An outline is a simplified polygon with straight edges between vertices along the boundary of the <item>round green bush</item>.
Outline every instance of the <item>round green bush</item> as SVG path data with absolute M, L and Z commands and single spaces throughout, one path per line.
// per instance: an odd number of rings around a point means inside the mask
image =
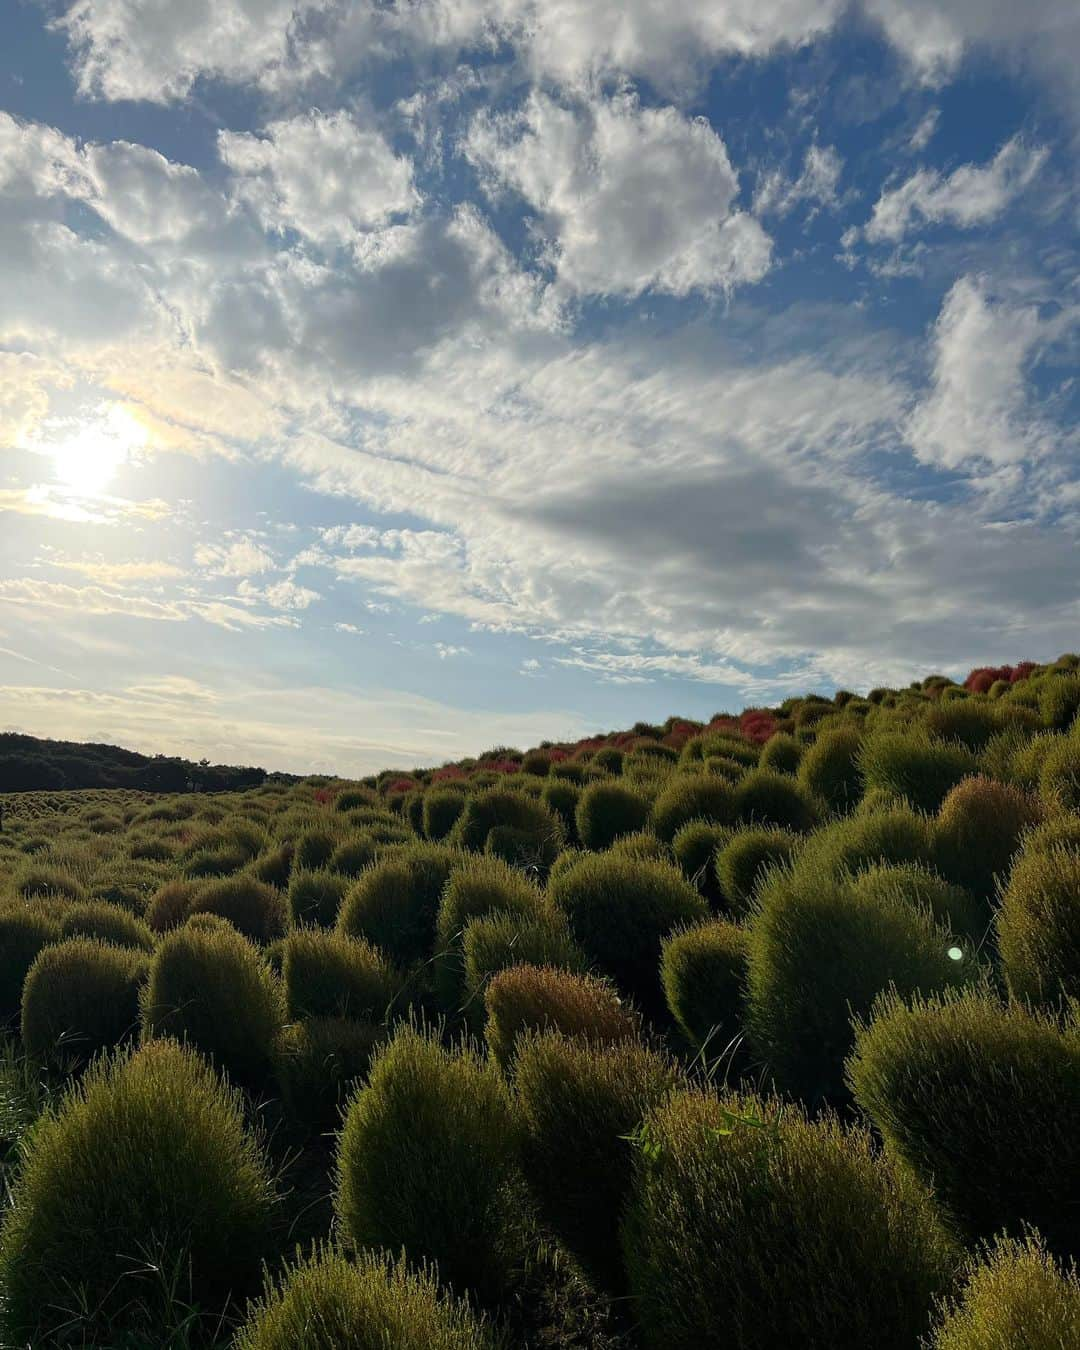
M 694 820 L 703 820 L 715 824 L 729 826 L 736 822 L 736 808 L 734 794 L 730 785 L 721 778 L 711 774 L 678 774 L 657 798 L 652 809 L 652 826 L 658 837 L 669 845 L 683 826 Z
M 315 828 L 303 831 L 295 841 L 293 862 L 296 867 L 312 871 L 327 867 L 330 863 L 334 852 L 340 842 L 340 835 L 335 831 Z
M 1016 863 L 995 920 L 998 946 L 1008 984 L 1015 996 L 1053 1005 L 1063 997 L 1080 998 L 1080 852 L 1065 848 L 1033 849 L 1029 845 Z
M 748 953 L 747 932 L 739 925 L 722 920 L 716 920 L 697 927 L 678 931 L 666 939 L 662 947 L 661 976 L 669 1011 L 690 1045 L 697 1049 L 708 1048 L 712 1057 L 719 1057 L 740 1033 L 742 1028 Z
M 22 993 L 21 1031 L 24 1048 L 32 1058 L 61 1067 L 84 1064 L 98 1051 L 113 1047 L 136 1034 L 139 1026 L 139 991 L 148 971 L 147 956 L 139 950 L 111 945 L 94 938 L 74 938 L 44 947 L 28 971 Z
M 715 866 L 717 851 L 730 839 L 732 831 L 729 827 L 717 825 L 706 821 L 692 821 L 682 827 L 675 836 L 671 848 L 675 860 L 683 874 L 715 909 L 722 903 L 722 892 L 717 881 Z
M 495 1342 L 468 1305 L 444 1293 L 434 1273 L 412 1270 L 404 1260 L 393 1260 L 385 1254 L 362 1252 L 354 1261 L 326 1249 L 295 1261 L 267 1290 L 262 1300 L 250 1307 L 248 1320 L 233 1342 L 233 1350 L 495 1350 Z
M 148 927 L 157 935 L 182 925 L 188 916 L 192 900 L 200 888 L 200 882 L 176 879 L 162 885 L 151 899 L 147 909 L 146 920 Z
M 989 905 L 994 898 L 999 880 L 1006 880 L 1013 857 L 1025 832 L 1038 822 L 1041 816 L 1039 803 L 1020 789 L 982 777 L 973 777 L 963 781 L 947 795 L 931 827 L 933 854 L 937 868 L 944 877 L 962 886 Z
M 918 864 L 929 866 L 933 858 L 928 822 L 924 817 L 904 806 L 897 806 L 884 802 L 876 810 L 858 813 L 816 831 L 806 843 L 800 855 L 799 866 L 808 870 L 822 870 L 833 876 L 858 873 L 881 865 Z
M 269 943 L 283 936 L 287 928 L 287 913 L 285 901 L 278 891 L 252 877 L 240 876 L 212 882 L 198 889 L 188 908 L 188 915 L 204 913 L 214 914 L 229 921 L 237 931 L 257 943 Z
M 634 1151 L 628 1138 L 648 1111 L 681 1081 L 676 1065 L 667 1057 L 631 1039 L 603 1046 L 549 1031 L 524 1035 L 518 1047 L 514 1075 L 524 1130 L 526 1172 L 547 1220 L 600 1284 L 617 1290 L 622 1284 L 617 1226 L 628 1195 Z
M 459 789 L 429 789 L 425 794 L 423 802 L 422 831 L 427 838 L 434 841 L 441 841 L 449 834 L 465 808 L 465 796 Z
M 1029 790 L 1038 789 L 1042 767 L 1046 760 L 1062 742 L 1063 737 L 1053 732 L 1035 736 L 1014 750 L 1009 765 L 1009 775 L 1016 784 Z
M 868 869 L 853 877 L 852 884 L 856 895 L 873 899 L 893 897 L 930 913 L 935 923 L 963 941 L 978 944 L 985 936 L 988 922 L 986 907 L 964 888 L 948 882 L 928 868 L 916 863 L 882 864 Z
M 623 751 L 613 746 L 603 746 L 593 754 L 590 763 L 606 772 L 617 776 L 622 772 L 624 757 Z
M 575 833 L 585 849 L 606 850 L 621 836 L 636 833 L 644 828 L 649 816 L 649 802 L 642 794 L 623 784 L 600 780 L 589 784 L 581 793 L 575 810 Z
M 926 731 L 936 741 L 957 742 L 976 752 L 983 750 L 996 733 L 1001 730 L 1002 722 L 998 709 L 994 704 L 970 699 L 937 703 L 929 709 L 923 721 Z
M 811 795 L 824 801 L 830 810 L 843 813 L 850 811 L 859 800 L 863 787 L 859 763 L 862 734 L 857 728 L 836 728 L 821 732 L 813 744 L 805 749 L 798 767 L 798 780 Z
M 289 884 L 288 899 L 289 914 L 293 925 L 314 924 L 328 929 L 334 926 L 349 883 L 345 876 L 333 870 L 324 869 L 316 871 L 294 870 Z
M 443 889 L 453 869 L 464 858 L 460 851 L 440 844 L 425 843 L 408 846 L 393 856 L 381 860 L 361 874 L 347 894 L 338 916 L 338 929 L 351 936 L 365 938 L 383 951 L 395 964 L 404 968 L 429 958 L 434 947 L 436 918 Z
M 23 987 L 27 973 L 41 950 L 60 936 L 60 922 L 53 914 L 40 910 L 38 906 L 9 905 L 0 908 L 0 1028 L 19 1018 Z
M 283 942 L 282 970 L 289 1017 L 296 1019 L 310 1017 L 344 1017 L 381 1022 L 402 993 L 402 979 L 383 955 L 364 940 L 320 929 L 300 929 L 290 934 Z
M 949 792 L 965 778 L 978 772 L 978 759 L 971 751 L 959 745 L 938 743 L 913 733 L 888 733 L 875 736 L 863 744 L 859 759 L 860 772 L 868 789 L 880 788 L 907 799 L 915 809 L 930 813 L 936 812 Z
M 662 1006 L 658 969 L 662 939 L 678 925 L 702 921 L 708 917 L 708 909 L 702 898 L 673 865 L 596 854 L 588 856 L 549 883 L 548 895 L 567 916 L 572 934 L 600 971 L 613 979 L 621 990 L 633 996 L 641 1008 L 650 1013 Z
M 878 993 L 892 986 L 905 993 L 920 990 L 927 992 L 968 979 L 975 959 L 965 952 L 959 961 L 949 958 L 954 940 L 925 913 L 892 894 L 858 895 L 849 882 L 820 873 L 775 873 L 759 895 L 758 908 L 749 930 L 747 1026 L 754 1047 L 766 1058 L 777 1088 L 801 1097 L 807 1104 L 844 1100 L 843 1062 L 854 1040 L 850 1017 L 868 1012 Z
M 344 1104 L 369 1069 L 371 1058 L 388 1033 L 383 1025 L 339 1017 L 314 1017 L 291 1023 L 281 1030 L 274 1048 L 275 1073 L 286 1111 L 291 1119 L 309 1133 L 315 1131 L 330 1132 L 340 1127 Z
M 438 960 L 435 969 L 436 988 L 444 1008 L 448 1011 L 460 1009 L 465 984 L 464 935 L 467 924 L 472 920 L 492 914 L 515 915 L 522 920 L 541 919 L 547 908 L 543 893 L 530 879 L 497 856 L 468 856 L 448 879 L 439 908 L 436 927 L 436 945 Z
M 803 840 L 789 829 L 745 826 L 733 833 L 716 855 L 715 872 L 720 891 L 730 909 L 737 914 L 748 914 L 755 893 L 770 869 L 789 865 L 798 854 Z
M 365 1084 L 349 1105 L 339 1147 L 336 1204 L 341 1231 L 356 1246 L 406 1252 L 411 1262 L 436 1261 L 442 1279 L 463 1293 L 471 1290 L 487 1300 L 505 1292 L 507 1273 L 500 1239 L 519 1184 L 518 1131 L 508 1090 L 495 1063 L 482 1061 L 470 1047 L 449 1050 L 412 1028 L 403 1028 L 375 1057 Z
M 494 787 L 467 799 L 465 808 L 448 837 L 450 841 L 469 851 L 495 853 L 514 865 L 534 866 L 546 872 L 565 843 L 561 821 L 540 802 L 518 793 Z
M 145 1039 L 169 1037 L 192 1045 L 242 1084 L 258 1085 L 265 1079 L 271 1066 L 274 1041 L 285 1019 L 285 1002 L 280 980 L 274 975 L 256 947 L 224 922 L 207 922 L 217 916 L 198 916 L 187 925 L 163 938 L 152 959 L 148 979 L 141 991 L 142 1026 Z
M 549 966 L 568 971 L 583 972 L 587 965 L 586 957 L 571 935 L 564 915 L 551 906 L 532 916 L 503 913 L 490 914 L 470 919 L 465 926 L 462 940 L 464 973 L 465 1010 L 474 1023 L 482 1021 L 484 991 L 492 977 L 508 967 L 519 964 Z
M 744 823 L 802 832 L 811 829 L 820 818 L 819 805 L 804 787 L 790 776 L 765 769 L 758 769 L 747 773 L 735 787 L 735 803 L 739 818 Z
M 114 944 L 149 951 L 154 947 L 154 937 L 147 925 L 120 905 L 99 901 L 72 905 L 60 915 L 60 932 L 62 937 L 90 937 Z
M 156 1345 L 176 1308 L 194 1308 L 211 1327 L 233 1300 L 241 1300 L 257 1287 L 276 1200 L 261 1142 L 245 1129 L 242 1103 L 197 1056 L 170 1042 L 146 1045 L 136 1054 L 98 1062 L 32 1132 L 0 1235 L 0 1280 L 8 1296 L 0 1311 L 3 1327 L 12 1344 L 118 1344 L 128 1333 L 131 1344 Z
M 609 982 L 599 977 L 542 966 L 518 964 L 499 972 L 488 984 L 484 998 L 486 1017 L 485 1035 L 490 1051 L 505 1070 L 512 1064 L 516 1043 L 524 1031 L 556 1029 L 569 1036 L 597 1043 L 608 1043 L 637 1038 L 641 1021 L 624 1003 Z
M 644 1350 L 700 1350 L 704 1347 L 737 1346 L 745 1350 L 773 1350 L 779 1346 L 873 1347 L 877 1350 L 912 1350 L 928 1327 L 932 1300 L 945 1288 L 955 1258 L 925 1189 L 878 1157 L 867 1132 L 845 1129 L 829 1114 L 811 1123 L 798 1108 L 769 1099 L 686 1092 L 672 1096 L 648 1115 L 637 1154 L 633 1192 L 623 1231 L 624 1249 Z
M 931 1341 L 932 1350 L 1057 1350 L 1080 1345 L 1080 1285 L 1074 1261 L 1063 1270 L 1054 1261 L 1036 1235 L 1022 1241 L 1001 1239 L 986 1251 L 984 1259 L 968 1263 L 966 1285 L 960 1297 L 946 1306 L 945 1314 Z
M 330 859 L 328 866 L 329 871 L 348 878 L 356 878 L 372 863 L 376 860 L 379 850 L 378 846 L 370 834 L 359 834 L 350 837 L 336 847 Z
M 622 836 L 615 841 L 607 852 L 608 856 L 669 864 L 673 861 L 673 855 L 670 847 L 649 830 L 644 830 L 636 833 Z
M 777 733 L 762 748 L 759 761 L 762 768 L 785 774 L 796 774 L 804 752 L 804 746 L 792 735 L 785 733 Z
M 1043 760 L 1039 775 L 1039 785 L 1041 796 L 1046 803 L 1057 810 L 1076 813 L 1080 811 L 1080 736 L 1074 732 L 1051 747 Z
M 84 887 L 69 873 L 58 867 L 30 864 L 19 870 L 11 880 L 12 890 L 24 899 L 30 900 L 34 899 L 83 901 L 87 898 Z
M 1054 730 L 1063 731 L 1071 727 L 1080 711 L 1080 676 L 1074 674 L 1058 675 L 1048 680 L 1040 698 L 1039 710 L 1046 725 Z
M 576 814 L 581 795 L 581 789 L 573 783 L 554 779 L 545 784 L 540 799 L 544 806 L 561 821 L 566 840 L 572 843 L 578 840 L 576 820 Z
M 370 791 L 360 788 L 349 788 L 339 792 L 335 798 L 334 805 L 336 810 L 343 813 L 357 809 L 372 806 L 377 798 Z
M 860 1026 L 848 1072 L 854 1095 L 884 1138 L 887 1147 L 929 1185 L 969 1239 L 986 1239 L 1003 1231 L 1020 1238 L 1025 1224 L 1034 1225 L 1056 1250 L 1076 1251 L 1080 1242 L 1080 1034 L 1074 1026 L 1064 1033 L 1053 1019 L 1037 1016 L 1016 1003 L 1005 1007 L 989 993 L 977 991 L 915 999 L 909 1006 L 894 996 L 881 998 L 868 1025 Z

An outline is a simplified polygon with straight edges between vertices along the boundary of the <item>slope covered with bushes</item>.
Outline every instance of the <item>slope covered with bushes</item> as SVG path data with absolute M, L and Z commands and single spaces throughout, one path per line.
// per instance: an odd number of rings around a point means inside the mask
M 168 794 L 131 790 L 8 795 L 0 846 L 0 1345 L 328 1350 L 456 1347 L 624 1350 L 968 1346 L 1012 1350 L 1077 1348 L 1080 1158 L 1080 657 L 975 671 L 962 685 L 934 675 L 905 689 L 807 696 L 702 723 L 681 720 L 359 781 L 265 781 L 241 792 Z

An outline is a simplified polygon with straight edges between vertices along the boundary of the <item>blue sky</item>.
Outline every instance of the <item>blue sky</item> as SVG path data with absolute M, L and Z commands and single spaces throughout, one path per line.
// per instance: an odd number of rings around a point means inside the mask
M 1077 252 L 1080 16 L 1065 0 L 1002 7 L 977 0 L 733 0 L 705 5 L 628 0 L 79 0 L 74 5 L 17 0 L 5 14 L 0 100 L 0 727 L 289 769 L 354 773 L 588 733 L 677 712 L 698 717 L 808 689 L 858 688 L 1080 646 Z

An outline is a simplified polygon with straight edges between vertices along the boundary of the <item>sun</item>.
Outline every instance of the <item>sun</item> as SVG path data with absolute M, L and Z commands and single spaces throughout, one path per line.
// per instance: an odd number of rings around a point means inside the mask
M 49 451 L 56 476 L 64 486 L 74 493 L 84 496 L 98 496 L 105 492 L 117 473 L 131 458 L 133 453 L 144 447 L 148 438 L 147 428 L 121 404 L 113 404 L 96 417 L 94 421 L 84 424 L 71 438 L 52 447 Z

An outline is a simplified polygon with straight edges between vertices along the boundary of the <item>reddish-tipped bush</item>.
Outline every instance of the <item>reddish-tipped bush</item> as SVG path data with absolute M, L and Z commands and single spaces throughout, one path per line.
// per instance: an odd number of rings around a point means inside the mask
M 485 1035 L 491 1052 L 505 1069 L 512 1063 L 516 1044 L 522 1033 L 531 1030 L 553 1030 L 594 1043 L 610 1043 L 637 1037 L 640 1021 L 626 1006 L 610 983 L 597 977 L 546 967 L 515 965 L 500 972 L 489 983 L 484 998 L 487 1014 Z

